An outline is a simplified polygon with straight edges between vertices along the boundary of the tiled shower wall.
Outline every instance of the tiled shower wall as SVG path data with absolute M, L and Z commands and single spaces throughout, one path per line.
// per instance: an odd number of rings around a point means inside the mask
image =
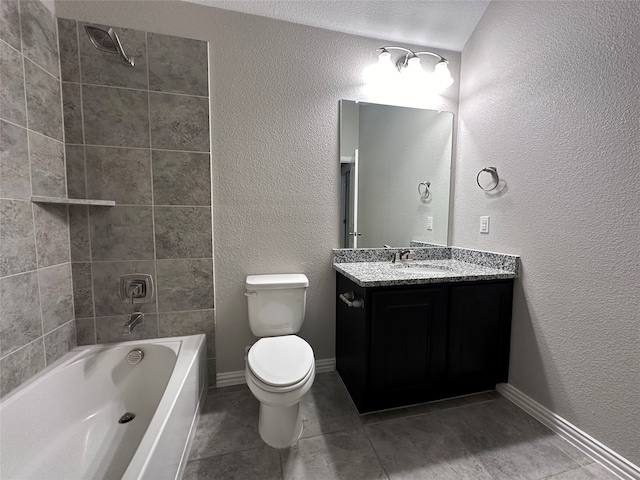
M 63 205 L 41 205 L 30 202 L 31 195 L 66 196 L 60 74 L 55 16 L 38 1 L 1 0 L 0 8 L 0 396 L 9 392 L 56 360 L 74 346 L 76 341 L 71 281 L 71 272 L 67 207 Z
M 208 78 L 208 55 L 206 42 L 115 27 L 125 51 L 134 58 L 135 67 L 128 67 L 117 56 L 99 51 L 92 46 L 81 22 L 59 18 L 58 21 L 69 197 L 114 200 L 116 207 L 70 206 L 71 255 L 78 345 L 201 333 L 207 334 L 210 380 L 215 380 L 214 315 Z M 121 303 L 118 292 L 120 275 L 142 273 L 153 275 L 155 295 L 151 303 L 133 305 Z M 124 322 L 133 311 L 145 312 L 145 323 L 128 336 L 122 334 Z

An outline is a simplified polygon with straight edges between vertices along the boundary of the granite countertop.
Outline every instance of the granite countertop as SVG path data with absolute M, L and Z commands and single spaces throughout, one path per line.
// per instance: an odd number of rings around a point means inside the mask
M 439 260 L 411 260 L 405 263 L 393 263 L 389 261 L 369 261 L 349 263 L 333 263 L 333 268 L 362 287 L 373 287 L 403 285 L 414 285 L 435 283 L 506 279 L 517 278 L 517 272 L 499 269 L 452 259 L 441 259 Z M 420 272 L 419 269 L 427 267 L 428 271 Z

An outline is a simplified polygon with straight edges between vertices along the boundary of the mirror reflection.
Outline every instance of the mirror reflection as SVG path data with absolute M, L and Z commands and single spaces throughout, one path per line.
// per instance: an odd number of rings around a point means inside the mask
M 340 100 L 340 137 L 341 199 L 340 210 L 341 248 L 378 248 L 388 245 L 394 247 L 409 246 L 411 241 L 416 241 L 446 246 L 448 239 L 453 120 L 453 113 L 449 112 Z

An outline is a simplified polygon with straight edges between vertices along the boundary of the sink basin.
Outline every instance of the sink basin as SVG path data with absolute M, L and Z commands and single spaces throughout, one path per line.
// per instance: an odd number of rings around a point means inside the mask
M 443 274 L 452 271 L 449 267 L 437 265 L 429 264 L 410 263 L 408 264 L 396 264 L 391 267 L 400 273 L 415 275 L 416 274 Z

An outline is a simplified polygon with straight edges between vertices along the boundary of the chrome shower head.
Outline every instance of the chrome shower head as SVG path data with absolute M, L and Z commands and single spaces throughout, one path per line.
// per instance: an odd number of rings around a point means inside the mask
M 99 50 L 107 53 L 118 54 L 124 63 L 132 67 L 135 65 L 134 60 L 125 53 L 119 38 L 113 28 L 109 28 L 108 31 L 98 28 L 86 25 L 85 24 L 84 28 L 92 44 Z

